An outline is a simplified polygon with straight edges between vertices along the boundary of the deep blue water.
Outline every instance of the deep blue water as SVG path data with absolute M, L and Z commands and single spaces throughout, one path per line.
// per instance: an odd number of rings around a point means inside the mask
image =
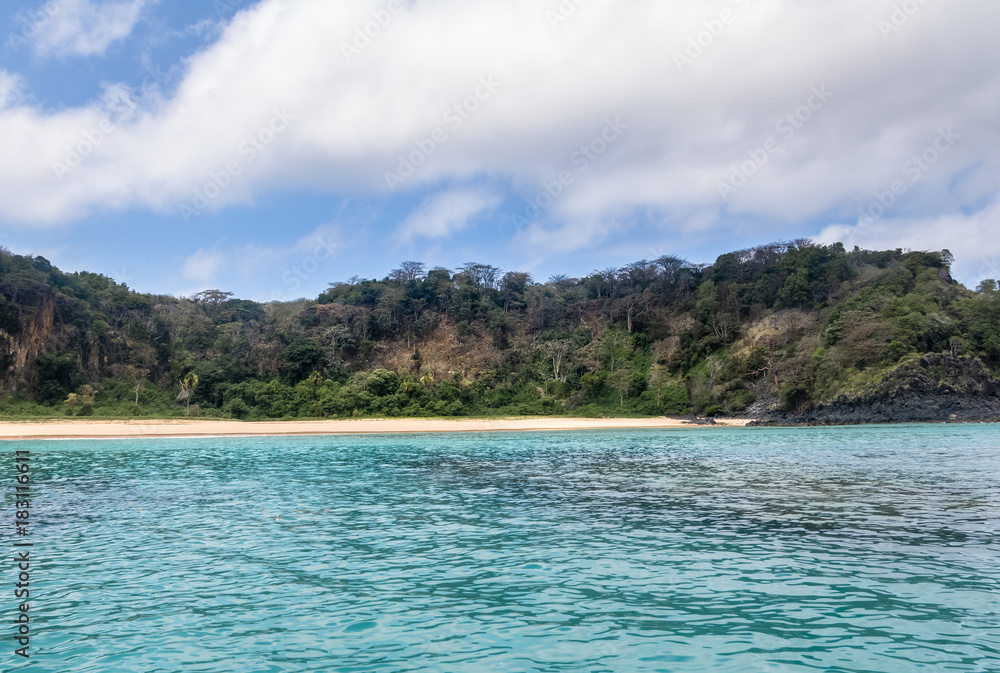
M 829 672 L 1000 671 L 1000 426 L 941 425 L 936 426 L 325 437 L 25 442 L 6 444 L 2 475 L 7 516 L 13 518 L 13 449 L 30 449 L 38 492 L 33 508 L 31 660 L 13 657 L 14 564 L 3 565 L 3 670 L 72 672 L 281 671 L 498 671 Z M 4 557 L 12 558 L 13 525 L 3 526 Z

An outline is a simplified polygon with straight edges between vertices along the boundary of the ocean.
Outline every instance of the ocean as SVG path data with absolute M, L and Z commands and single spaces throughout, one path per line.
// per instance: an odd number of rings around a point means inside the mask
M 4 452 L 2 484 L 9 524 L 4 529 L 2 670 L 93 673 L 347 671 L 540 672 L 782 672 L 886 673 L 1000 671 L 1000 427 L 989 425 L 867 426 L 863 427 L 590 431 L 408 435 L 10 442 Z M 15 451 L 29 451 L 31 493 L 28 535 L 15 535 Z M 30 550 L 30 598 L 15 600 L 16 550 Z M 19 606 L 26 599 L 30 621 L 29 659 L 16 654 Z

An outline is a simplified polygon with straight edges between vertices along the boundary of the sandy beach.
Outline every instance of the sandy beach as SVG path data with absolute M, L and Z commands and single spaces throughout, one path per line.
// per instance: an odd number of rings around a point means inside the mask
M 65 420 L 0 422 L 0 440 L 57 439 L 90 439 L 136 437 L 276 436 L 313 435 L 518 431 L 532 431 L 661 428 L 670 429 L 711 427 L 684 420 L 664 418 L 628 419 L 539 418 L 460 419 L 359 419 L 355 420 L 250 422 L 206 420 L 139 420 L 121 421 Z M 749 422 L 741 419 L 716 419 L 719 425 L 741 426 Z

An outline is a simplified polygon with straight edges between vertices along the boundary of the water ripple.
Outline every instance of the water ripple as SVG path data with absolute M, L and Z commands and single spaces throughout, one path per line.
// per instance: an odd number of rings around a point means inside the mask
M 33 658 L 17 670 L 98 672 L 255 671 L 731 671 L 868 673 L 1000 670 L 1000 428 L 950 425 L 926 427 L 594 432 L 358 437 L 36 442 L 16 446 L 31 449 L 38 492 L 34 512 Z

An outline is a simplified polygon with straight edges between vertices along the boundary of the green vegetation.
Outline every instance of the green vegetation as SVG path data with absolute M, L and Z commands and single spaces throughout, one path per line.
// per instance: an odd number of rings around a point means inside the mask
M 213 289 L 189 299 L 135 293 L 101 274 L 60 272 L 42 257 L 31 258 L 0 251 L 0 413 L 7 417 L 65 416 L 136 417 L 206 416 L 243 419 L 568 414 L 584 416 L 759 413 L 768 407 L 795 410 L 875 388 L 893 367 L 921 353 L 941 352 L 978 357 L 994 374 L 1000 366 L 1000 290 L 991 279 L 972 292 L 950 279 L 950 252 L 860 251 L 796 241 L 723 254 L 709 267 L 669 256 L 594 272 L 583 278 L 554 277 L 540 284 L 526 274 L 470 262 L 455 272 L 408 261 L 382 279 L 334 283 L 315 300 L 260 304 Z

